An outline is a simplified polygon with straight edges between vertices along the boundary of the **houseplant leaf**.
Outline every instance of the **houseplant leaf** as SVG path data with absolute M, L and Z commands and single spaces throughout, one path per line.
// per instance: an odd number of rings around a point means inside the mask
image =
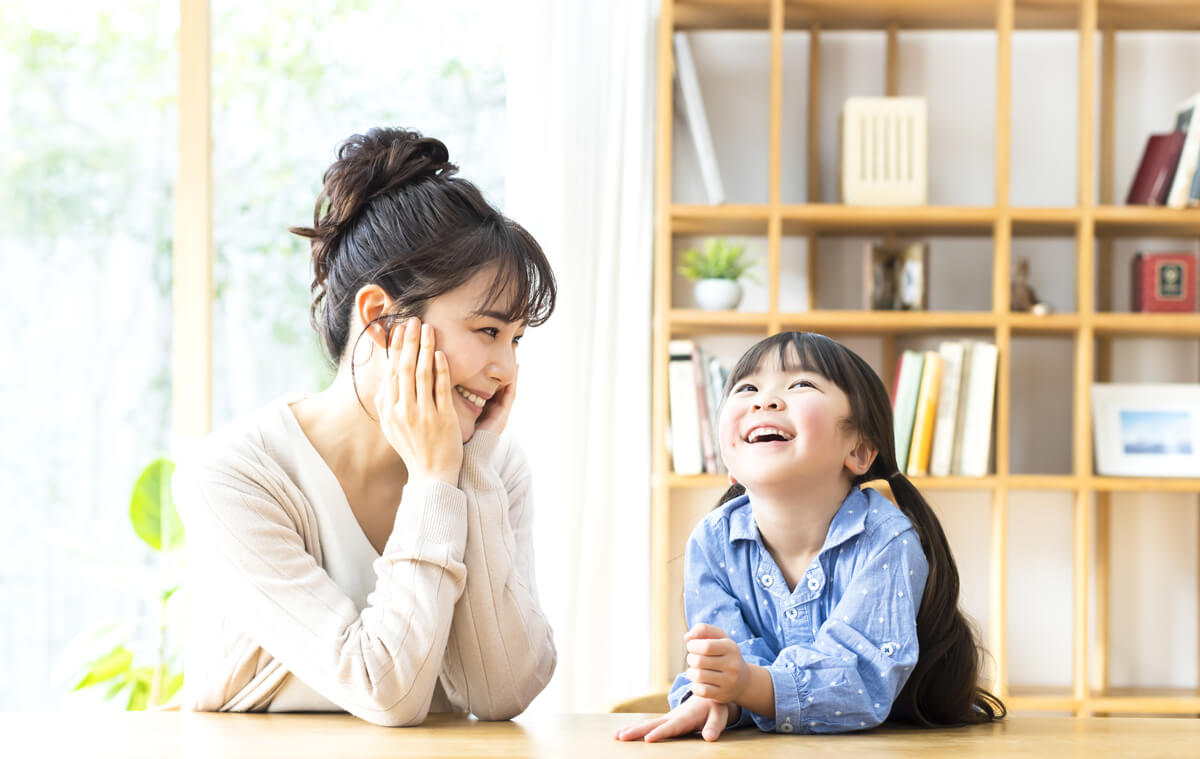
M 174 463 L 164 457 L 149 464 L 136 481 L 131 499 L 130 520 L 137 535 L 155 551 L 170 550 L 178 547 L 184 543 L 184 531 L 175 508 L 170 489 L 170 480 L 175 468 Z

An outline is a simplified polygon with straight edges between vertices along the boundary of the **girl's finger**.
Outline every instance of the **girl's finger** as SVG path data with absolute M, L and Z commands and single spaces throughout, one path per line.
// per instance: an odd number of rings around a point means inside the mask
M 715 626 L 704 623 L 698 623 L 691 628 L 684 636 L 684 640 L 689 642 L 693 640 L 702 639 L 724 638 L 728 637 L 723 630 Z
M 676 736 L 688 730 L 681 722 L 678 717 L 673 718 L 668 716 L 665 722 L 646 734 L 644 740 L 647 742 L 653 742 L 667 738 Z
M 695 684 L 717 685 L 721 679 L 721 671 L 715 670 L 688 668 L 685 672 L 685 676 Z
M 619 730 L 616 737 L 620 740 L 639 740 L 652 730 L 667 721 L 668 715 L 663 716 L 644 721 L 631 726 L 626 727 Z
M 718 739 L 725 726 L 724 723 L 727 717 L 724 709 L 718 708 L 710 708 L 708 714 L 705 724 L 701 732 L 703 739 L 710 742 Z
M 447 359 L 443 351 L 435 351 L 435 404 L 439 413 L 454 416 L 453 399 L 454 392 L 450 380 L 450 374 Z
M 695 639 L 688 641 L 685 647 L 688 653 L 708 656 L 718 653 L 722 641 L 716 639 L 704 638 L 702 639 Z
M 695 654 L 688 654 L 687 661 L 688 666 L 694 669 L 699 670 L 719 671 L 722 669 L 723 657 L 706 656 Z
M 398 401 L 410 407 L 416 400 L 415 380 L 416 363 L 420 347 L 421 325 L 418 317 L 410 317 L 405 327 L 397 372 Z
M 421 326 L 420 344 L 415 371 L 415 387 L 416 399 L 418 408 L 434 403 L 434 363 L 433 330 L 430 325 L 425 324 Z

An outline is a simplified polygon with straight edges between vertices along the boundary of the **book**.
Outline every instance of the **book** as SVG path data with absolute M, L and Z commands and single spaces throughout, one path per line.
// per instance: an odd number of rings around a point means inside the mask
M 928 474 L 932 440 L 943 367 L 943 361 L 939 352 L 927 351 L 924 356 L 920 387 L 916 404 L 912 437 L 906 471 L 908 475 L 921 476 Z
M 703 464 L 699 424 L 699 413 L 692 361 L 693 345 L 691 340 L 673 340 L 669 342 L 668 386 L 670 421 L 670 438 L 673 468 L 676 473 L 688 475 L 703 473 Z
M 965 390 L 966 402 L 963 411 L 963 428 L 961 444 L 961 469 L 958 473 L 967 476 L 986 476 L 988 469 L 992 431 L 998 357 L 997 347 L 992 343 L 978 342 L 972 346 Z
M 724 395 L 725 381 L 729 372 L 721 366 L 719 359 L 709 356 L 707 360 L 707 368 L 708 375 L 706 385 L 709 391 L 710 405 L 709 405 L 715 451 L 716 467 L 715 473 L 724 474 L 727 470 L 721 458 L 719 432 L 719 414 Z
M 1131 310 L 1135 312 L 1195 312 L 1197 303 L 1196 293 L 1196 254 L 1189 252 L 1148 253 L 1140 252 L 1133 257 L 1131 264 Z
M 1150 135 L 1148 139 L 1137 171 L 1126 198 L 1126 204 L 1163 205 L 1166 200 L 1186 137 L 1184 131 Z
M 1197 174 L 1197 164 L 1200 159 L 1200 116 L 1193 117 L 1200 102 L 1200 93 L 1184 101 L 1176 110 L 1175 132 L 1185 132 L 1186 136 L 1183 144 L 1175 173 L 1166 201 L 1166 205 L 1173 208 L 1186 208 L 1188 201 L 1193 182 Z
M 964 342 L 947 342 L 940 343 L 939 351 L 943 364 L 941 386 L 937 403 L 937 413 L 934 427 L 929 469 L 929 474 L 935 476 L 949 476 L 952 470 L 953 456 L 961 381 L 963 373 Z
M 921 352 L 905 349 L 900 358 L 893 404 L 894 436 L 898 471 L 907 471 L 907 465 L 925 356 Z
M 701 90 L 687 36 L 685 32 L 675 32 L 673 38 L 677 78 L 685 115 L 692 138 L 709 202 L 713 204 L 722 204 L 726 198 L 716 158 Z
M 1188 207 L 1193 207 L 1200 206 L 1200 167 L 1199 165 L 1194 175 L 1192 184 L 1187 203 Z
M 951 455 L 950 475 L 962 474 L 961 452 L 964 427 L 965 411 L 968 397 L 967 388 L 969 387 L 971 358 L 976 341 L 966 339 L 962 344 L 963 350 L 961 374 L 955 418 L 955 424 Z
M 715 439 L 713 428 L 714 413 L 708 389 L 707 356 L 700 346 L 694 344 L 691 363 L 697 400 L 699 429 L 704 471 L 710 473 L 717 473 Z

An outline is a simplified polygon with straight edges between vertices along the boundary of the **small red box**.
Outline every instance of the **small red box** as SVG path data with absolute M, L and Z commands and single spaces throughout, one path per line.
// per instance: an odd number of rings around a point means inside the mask
M 1133 259 L 1131 277 L 1131 310 L 1135 312 L 1196 312 L 1196 254 L 1189 252 L 1172 253 L 1137 253 Z

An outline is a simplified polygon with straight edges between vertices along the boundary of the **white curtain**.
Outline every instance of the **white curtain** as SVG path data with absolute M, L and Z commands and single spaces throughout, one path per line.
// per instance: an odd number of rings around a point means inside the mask
M 558 310 L 548 324 L 531 332 L 518 354 L 521 363 L 518 398 L 511 427 L 528 454 L 533 472 L 537 510 L 535 529 L 539 591 L 554 628 L 559 655 L 557 675 L 533 709 L 558 712 L 604 710 L 620 699 L 645 693 L 649 686 L 649 436 L 654 44 L 657 1 L 571 2 L 525 0 L 515 4 L 506 36 L 506 212 L 536 235 L 554 266 L 559 286 Z

